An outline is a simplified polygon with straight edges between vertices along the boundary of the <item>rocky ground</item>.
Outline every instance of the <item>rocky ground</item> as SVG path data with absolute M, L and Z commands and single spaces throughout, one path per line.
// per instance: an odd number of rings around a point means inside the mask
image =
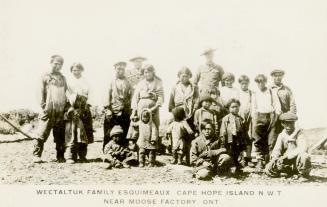
M 102 144 L 99 139 L 94 143 L 89 146 L 89 151 L 88 155 L 89 163 L 79 163 L 75 164 L 57 163 L 50 161 L 56 157 L 54 145 L 51 136 L 45 146 L 43 157 L 44 162 L 40 164 L 34 164 L 32 161 L 32 141 L 24 138 L 19 135 L 0 135 L 0 184 L 60 184 L 135 184 L 156 184 L 163 183 L 178 184 L 182 183 L 187 184 L 216 184 L 227 185 L 231 184 L 258 185 L 327 185 L 327 174 L 326 155 L 317 155 L 313 157 L 314 167 L 311 173 L 311 179 L 305 182 L 301 182 L 290 178 L 269 178 L 265 175 L 250 168 L 246 168 L 244 173 L 238 177 L 221 178 L 217 177 L 210 181 L 199 181 L 192 177 L 192 168 L 184 166 L 178 166 L 169 164 L 170 157 L 167 155 L 158 155 L 159 167 L 151 168 L 142 168 L 120 169 L 106 170 L 101 160 L 101 148 Z

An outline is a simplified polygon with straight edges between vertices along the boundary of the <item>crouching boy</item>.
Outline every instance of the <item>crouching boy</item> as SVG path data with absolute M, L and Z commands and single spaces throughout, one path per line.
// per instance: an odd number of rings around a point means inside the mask
M 220 140 L 215 140 L 214 133 L 214 126 L 210 120 L 204 120 L 200 126 L 201 134 L 197 138 L 192 141 L 191 152 L 191 163 L 194 167 L 194 173 L 196 178 L 203 180 L 209 179 L 216 174 L 221 174 L 229 171 L 230 167 L 231 167 L 232 161 L 225 148 L 222 147 Z
M 311 168 L 311 163 L 309 154 L 307 152 L 307 146 L 304 137 L 298 136 L 301 130 L 295 128 L 295 121 L 297 120 L 297 116 L 290 112 L 282 114 L 279 118 L 281 122 L 284 129 L 279 135 L 277 139 L 276 144 L 272 152 L 271 157 L 271 161 L 267 164 L 266 168 L 266 172 L 269 176 L 274 177 L 279 177 L 281 173 L 285 173 L 288 175 L 296 175 L 304 178 L 308 178 Z
M 106 169 L 117 168 L 124 168 L 122 167 L 128 168 L 130 167 L 130 163 L 137 162 L 137 158 L 134 158 L 134 161 L 133 159 L 129 149 L 123 144 L 122 145 L 123 131 L 122 126 L 116 125 L 111 129 L 110 136 L 111 140 L 105 145 L 104 150 L 104 162 L 108 162 L 109 164 Z

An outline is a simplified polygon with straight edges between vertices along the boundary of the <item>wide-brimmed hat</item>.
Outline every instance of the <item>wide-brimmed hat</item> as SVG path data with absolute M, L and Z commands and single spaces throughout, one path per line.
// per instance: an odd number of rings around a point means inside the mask
M 137 56 L 132 58 L 128 61 L 133 62 L 138 60 L 141 61 L 145 61 L 148 59 L 146 58 L 141 56 Z
M 205 54 L 214 53 L 212 52 L 216 51 L 216 49 L 210 48 L 206 48 L 201 55 L 207 55 Z

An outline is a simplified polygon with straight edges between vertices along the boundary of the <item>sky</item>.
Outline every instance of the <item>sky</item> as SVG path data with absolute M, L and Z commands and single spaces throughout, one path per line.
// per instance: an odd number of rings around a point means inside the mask
M 128 61 L 132 56 L 141 55 L 149 58 L 146 63 L 153 64 L 157 74 L 163 81 L 167 103 L 160 109 L 164 118 L 167 114 L 168 96 L 173 85 L 177 80 L 177 71 L 183 66 L 188 66 L 194 73 L 205 59 L 200 55 L 206 47 L 218 48 L 215 54 L 215 62 L 221 65 L 225 71 L 234 73 L 237 77 L 242 74 L 247 74 L 251 79 L 250 88 L 256 88 L 253 77 L 260 72 L 269 76 L 271 70 L 278 68 L 286 71 L 284 82 L 293 90 L 298 107 L 299 125 L 306 128 L 327 126 L 327 92 L 326 70 L 327 66 L 327 2 L 322 0 L 310 1 L 277 0 L 273 1 L 237 0 L 225 1 L 203 0 L 199 1 L 185 0 L 140 0 L 136 1 L 130 0 L 83 0 L 57 1 L 41 0 L 0 0 L 0 96 L 1 94 L 0 111 L 21 108 L 39 109 L 36 95 L 41 75 L 50 70 L 49 61 L 52 54 L 61 54 L 65 60 L 62 71 L 67 76 L 71 75 L 69 69 L 74 62 L 81 62 L 85 68 L 84 76 L 90 83 L 94 98 L 94 105 L 102 105 L 107 85 L 113 76 L 113 64 L 118 61 Z M 133 64 L 129 63 L 127 67 L 131 68 Z

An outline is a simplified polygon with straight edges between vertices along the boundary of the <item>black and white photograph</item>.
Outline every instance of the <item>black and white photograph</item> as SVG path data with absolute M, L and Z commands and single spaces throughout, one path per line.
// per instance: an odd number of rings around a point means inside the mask
M 248 198 L 244 205 L 259 206 L 264 204 L 274 206 L 303 200 L 298 206 L 306 206 L 315 201 L 327 202 L 326 198 L 320 196 L 327 190 L 327 71 L 327 2 L 322 0 L 311 1 L 279 0 L 275 1 L 169 0 L 121 0 L 96 0 L 92 1 L 62 0 L 0 0 L 0 164 L 0 206 L 19 206 L 34 202 L 34 206 L 83 205 L 110 206 L 238 206 Z M 265 197 L 263 191 L 270 187 L 272 192 Z M 308 196 L 309 192 L 317 195 L 318 199 Z M 65 195 L 70 196 L 67 202 L 61 199 Z M 259 201 L 254 196 L 263 196 Z M 131 200 L 138 197 L 145 199 Z M 19 200 L 25 194 L 26 198 Z

